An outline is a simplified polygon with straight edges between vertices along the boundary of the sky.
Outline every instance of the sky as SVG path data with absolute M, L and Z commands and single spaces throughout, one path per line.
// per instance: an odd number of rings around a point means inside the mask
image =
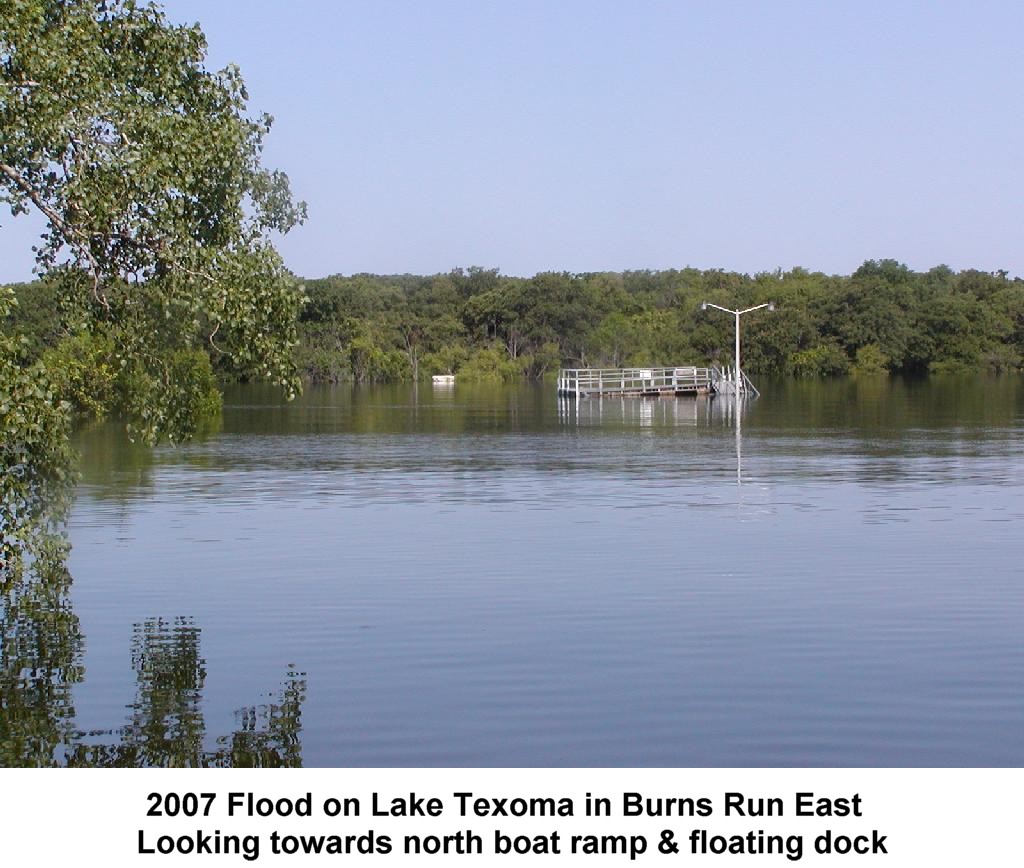
M 435 273 L 473 264 L 520 276 L 546 270 L 573 272 L 694 266 L 752 273 L 796 266 L 846 275 L 867 259 L 894 258 L 922 270 L 939 264 L 1024 275 L 1024 67 L 1019 58 L 1024 6 L 1019 0 L 962 2 L 723 0 L 601 2 L 450 0 L 274 0 L 164 0 L 171 20 L 200 23 L 209 38 L 211 67 L 237 62 L 248 84 L 253 111 L 275 116 L 264 162 L 289 174 L 295 194 L 309 205 L 309 221 L 278 242 L 289 268 L 306 278 L 341 273 Z M 28 279 L 38 220 L 0 218 L 0 280 Z

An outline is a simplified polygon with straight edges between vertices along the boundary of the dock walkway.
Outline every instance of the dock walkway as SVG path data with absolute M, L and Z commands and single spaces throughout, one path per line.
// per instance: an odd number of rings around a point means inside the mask
M 716 367 L 677 366 L 679 367 L 603 369 L 592 368 L 559 370 L 557 385 L 559 395 L 578 397 L 622 396 L 626 395 L 647 397 L 728 393 L 735 394 L 736 390 L 731 374 Z M 741 374 L 740 393 L 759 394 L 745 374 Z

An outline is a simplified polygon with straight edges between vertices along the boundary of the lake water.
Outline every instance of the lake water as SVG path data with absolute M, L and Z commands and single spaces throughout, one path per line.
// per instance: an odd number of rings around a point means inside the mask
M 731 399 L 559 401 L 552 387 L 313 389 L 287 406 L 271 390 L 248 386 L 228 392 L 221 432 L 181 447 L 135 448 L 111 425 L 82 433 L 83 476 L 71 523 L 73 585 L 65 614 L 77 621 L 67 690 L 44 700 L 81 762 L 254 762 L 337 766 L 1015 766 L 1024 764 L 1024 382 L 1019 378 L 770 382 L 737 419 Z

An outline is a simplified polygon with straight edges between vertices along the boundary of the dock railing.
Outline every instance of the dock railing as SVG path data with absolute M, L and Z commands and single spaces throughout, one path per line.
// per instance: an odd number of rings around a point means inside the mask
M 720 369 L 715 367 L 711 369 L 712 389 L 717 394 L 736 394 L 735 381 L 735 374 L 730 368 Z M 760 396 L 760 393 L 743 370 L 740 374 L 741 378 L 739 391 L 741 395 L 745 395 L 756 398 Z
M 584 396 L 588 395 L 697 393 L 710 390 L 712 386 L 712 369 L 681 365 L 680 367 L 606 369 L 587 368 L 583 369 L 561 369 L 558 379 L 558 393 L 565 395 Z

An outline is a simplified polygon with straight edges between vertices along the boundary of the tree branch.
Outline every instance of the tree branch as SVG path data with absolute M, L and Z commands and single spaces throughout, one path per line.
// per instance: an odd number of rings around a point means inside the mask
M 100 267 L 88 246 L 88 237 L 79 230 L 68 224 L 58 212 L 45 202 L 31 184 L 12 167 L 4 163 L 0 163 L 0 172 L 8 177 L 15 185 L 47 218 L 66 240 L 88 260 L 90 266 L 92 281 L 92 295 L 110 313 L 110 305 L 105 295 L 99 291 L 99 279 Z

